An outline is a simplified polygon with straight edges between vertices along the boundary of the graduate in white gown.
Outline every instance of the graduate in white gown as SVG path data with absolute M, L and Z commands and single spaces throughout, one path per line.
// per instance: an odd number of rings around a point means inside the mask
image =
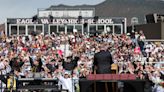
M 67 89 L 68 91 L 69 92 L 75 92 L 75 89 L 73 84 L 73 80 L 71 74 L 69 72 L 65 72 L 63 76 L 60 75 L 59 77 L 58 75 L 59 83 L 60 84 L 62 85 L 62 89 Z

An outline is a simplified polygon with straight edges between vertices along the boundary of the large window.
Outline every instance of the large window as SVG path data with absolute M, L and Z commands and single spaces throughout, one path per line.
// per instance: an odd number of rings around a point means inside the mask
M 65 26 L 64 25 L 60 25 L 58 26 L 59 32 L 60 33 L 62 32 L 65 33 Z
M 57 26 L 55 25 L 50 25 L 50 34 L 55 33 L 57 33 Z
M 73 29 L 74 29 L 73 25 L 67 25 L 67 33 L 70 34 L 68 33 L 73 33 Z
M 25 25 L 20 25 L 19 28 L 19 35 L 25 35 L 26 33 L 26 29 Z
M 29 25 L 28 28 L 28 34 L 31 35 L 33 34 L 34 30 L 34 26 L 33 25 Z
M 82 33 L 82 25 L 75 25 L 75 29 L 77 29 L 78 33 Z
M 18 31 L 17 27 L 18 26 L 11 26 L 11 35 L 17 35 L 17 29 Z
M 90 25 L 89 27 L 89 31 L 91 35 L 95 34 L 96 30 L 96 25 Z
M 84 34 L 89 34 L 88 29 L 88 23 L 84 23 L 83 26 L 84 33 L 83 31 Z
M 104 25 L 98 25 L 97 35 L 98 34 L 102 34 L 100 33 L 104 32 Z
M 116 25 L 115 24 L 114 29 L 115 34 L 121 34 L 122 33 L 121 30 L 121 25 Z
M 42 29 L 43 31 L 42 25 L 36 25 L 36 33 L 39 34 L 43 32 Z
M 106 30 L 105 31 L 110 34 L 114 33 L 113 32 L 113 25 L 106 25 Z

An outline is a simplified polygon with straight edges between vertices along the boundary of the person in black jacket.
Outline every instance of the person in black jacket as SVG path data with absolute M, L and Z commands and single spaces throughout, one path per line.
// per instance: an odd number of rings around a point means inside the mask
M 101 46 L 100 51 L 101 52 L 96 53 L 94 56 L 94 69 L 95 69 L 97 74 L 104 74 L 111 73 L 111 65 L 113 62 L 111 54 L 107 49 L 108 48 L 105 44 Z
M 72 58 L 74 57 L 70 56 L 68 57 L 67 57 L 66 61 L 63 62 L 63 67 L 64 69 L 72 72 L 77 65 L 77 62 L 79 58 L 78 57 Z
M 19 73 L 21 70 L 22 65 L 23 67 L 24 61 L 21 59 L 23 58 L 17 57 L 13 58 L 12 58 L 9 64 L 10 65 L 12 70 L 10 71 L 13 72 L 14 72 L 14 70 L 18 71 Z
M 94 55 L 94 63 L 93 61 L 94 67 L 94 74 L 96 70 L 96 74 L 107 74 L 111 73 L 111 66 L 113 62 L 111 54 L 107 49 L 108 49 L 108 45 L 106 44 L 102 44 L 100 48 L 100 51 Z M 95 92 L 112 92 L 112 90 L 111 83 L 96 82 L 96 89 L 93 89 L 97 91 Z

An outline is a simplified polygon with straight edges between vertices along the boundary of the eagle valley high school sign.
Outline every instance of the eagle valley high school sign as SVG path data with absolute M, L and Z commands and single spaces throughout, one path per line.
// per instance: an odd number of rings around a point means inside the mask
M 32 19 L 16 19 L 16 24 L 35 24 L 33 23 L 42 24 L 79 24 L 78 19 L 54 19 L 51 21 L 48 19 L 40 19 L 36 22 L 33 22 Z M 98 19 L 96 23 L 99 24 L 113 24 L 113 22 L 114 24 L 113 19 Z M 81 24 L 86 23 L 91 24 L 95 24 L 94 19 L 81 19 L 80 25 Z

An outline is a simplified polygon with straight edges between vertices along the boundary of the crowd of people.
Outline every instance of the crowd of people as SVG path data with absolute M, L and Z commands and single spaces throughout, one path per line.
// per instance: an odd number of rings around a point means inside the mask
M 1 37 L 0 48 L 0 60 L 1 74 L 13 73 L 17 78 L 30 78 L 34 76 L 33 73 L 36 72 L 40 72 L 43 78 L 59 78 L 61 76 L 70 75 L 66 77 L 77 79 L 84 78 L 89 74 L 93 73 L 94 54 L 100 51 L 100 46 L 104 45 L 106 49 L 110 51 L 112 55 L 113 62 L 118 65 L 118 73 L 120 74 L 124 73 L 135 74 L 138 79 L 146 79 L 152 82 L 152 90 L 155 92 L 163 92 L 164 90 L 160 84 L 164 79 L 163 63 L 164 59 L 164 42 L 146 42 L 144 34 L 141 30 L 140 32 L 133 32 L 130 34 L 123 34 L 119 35 L 113 34 L 101 34 L 92 36 L 84 35 L 77 33 L 66 34 L 62 33 L 58 35 L 54 33 L 50 35 L 43 35 L 43 33 L 37 35 L 19 36 L 8 36 L 10 37 L 5 36 Z

